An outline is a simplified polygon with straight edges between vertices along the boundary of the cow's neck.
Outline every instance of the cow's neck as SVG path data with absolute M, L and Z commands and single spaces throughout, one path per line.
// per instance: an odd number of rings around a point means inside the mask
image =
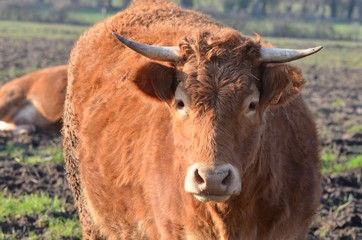
M 193 239 L 198 237 L 196 236 L 207 236 L 211 238 L 219 239 L 223 240 L 230 239 L 240 239 L 241 236 L 250 236 L 245 239 L 255 239 L 257 232 L 257 223 L 251 221 L 252 217 L 250 216 L 255 214 L 236 206 L 237 204 L 231 201 L 227 203 L 206 203 L 203 205 L 204 213 L 202 218 L 199 214 L 197 217 L 200 222 L 201 218 L 203 223 L 199 223 L 199 227 L 190 232 L 206 231 L 200 235 L 200 233 L 195 235 L 190 238 Z

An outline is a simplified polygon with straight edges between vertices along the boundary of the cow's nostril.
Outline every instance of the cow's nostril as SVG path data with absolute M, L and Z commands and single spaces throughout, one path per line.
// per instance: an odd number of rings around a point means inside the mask
M 195 180 L 197 184 L 201 184 L 205 182 L 204 179 L 200 176 L 199 171 L 197 168 L 195 171 Z
M 221 184 L 226 186 L 230 184 L 231 179 L 231 175 L 232 175 L 231 171 L 229 170 L 226 177 L 222 180 Z

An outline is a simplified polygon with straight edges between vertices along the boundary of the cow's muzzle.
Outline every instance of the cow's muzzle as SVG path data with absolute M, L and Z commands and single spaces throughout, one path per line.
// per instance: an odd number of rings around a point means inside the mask
M 208 166 L 201 163 L 195 163 L 188 168 L 184 185 L 186 192 L 193 194 L 199 201 L 206 202 L 210 201 L 217 202 L 224 202 L 228 200 L 231 196 L 235 195 L 239 195 L 241 190 L 241 181 L 240 176 L 238 171 L 235 167 L 230 164 L 227 164 L 215 166 Z

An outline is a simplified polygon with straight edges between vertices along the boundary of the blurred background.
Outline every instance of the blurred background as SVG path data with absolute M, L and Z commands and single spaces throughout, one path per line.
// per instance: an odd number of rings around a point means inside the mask
M 286 48 L 305 48 L 323 45 L 324 49 L 313 56 L 290 63 L 301 68 L 307 82 L 303 94 L 316 118 L 321 141 L 320 143 L 323 179 L 323 195 L 321 207 L 310 233 L 310 239 L 357 239 L 362 231 L 362 188 L 361 183 L 362 159 L 362 0 L 174 0 L 181 6 L 203 12 L 247 35 L 254 37 L 257 32 L 264 41 L 271 42 L 274 46 Z M 65 178 L 61 140 L 60 135 L 39 134 L 16 136 L 2 132 L 0 139 L 0 239 L 80 239 L 80 232 L 77 216 Z M 130 1 L 122 0 L 0 0 L 0 83 L 4 83 L 28 73 L 51 66 L 67 64 L 69 54 L 75 42 L 82 33 L 95 23 L 104 19 L 127 7 Z
M 265 36 L 284 37 L 312 38 L 336 40 L 360 40 L 361 36 L 360 23 L 362 19 L 362 0 L 175 0 L 173 1 L 186 8 L 193 8 L 209 14 L 235 28 L 239 29 L 248 34 L 257 31 Z M 88 26 L 128 6 L 131 0 L 60 0 L 56 1 L 46 0 L 1 0 L 0 5 L 0 19 L 8 21 L 20 21 L 69 24 L 83 26 Z

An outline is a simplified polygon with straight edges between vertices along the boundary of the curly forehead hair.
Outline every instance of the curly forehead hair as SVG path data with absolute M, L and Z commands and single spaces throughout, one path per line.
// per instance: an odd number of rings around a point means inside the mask
M 187 61 L 187 76 L 184 81 L 184 88 L 189 91 L 190 96 L 194 103 L 201 107 L 208 109 L 220 104 L 232 103 L 229 107 L 240 102 L 240 94 L 244 94 L 249 91 L 250 85 L 252 81 L 250 81 L 250 72 L 252 68 L 253 61 L 259 57 L 260 42 L 244 36 L 233 30 L 226 29 L 216 34 L 212 34 L 208 31 L 199 32 L 189 37 L 184 38 L 180 45 L 182 53 Z
M 185 37 L 181 42 L 179 46 L 183 55 L 183 56 L 187 56 L 194 55 L 197 59 L 201 59 L 203 57 L 207 60 L 222 58 L 232 59 L 237 58 L 241 59 L 240 56 L 248 56 L 252 58 L 255 58 L 259 57 L 259 52 L 261 45 L 259 40 L 255 41 L 248 37 L 242 35 L 234 30 L 225 28 L 216 34 L 207 31 L 197 32 L 189 37 Z

